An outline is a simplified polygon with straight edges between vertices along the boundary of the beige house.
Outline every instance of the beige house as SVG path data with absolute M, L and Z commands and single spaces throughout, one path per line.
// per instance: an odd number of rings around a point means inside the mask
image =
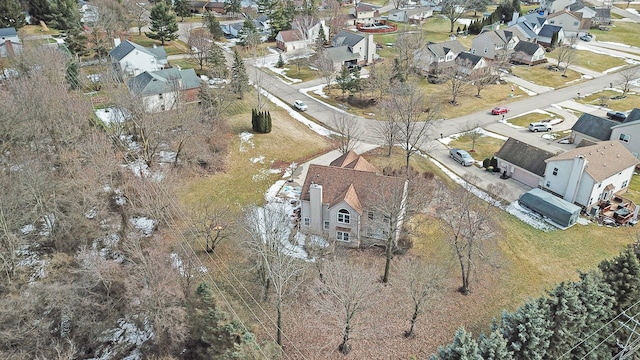
M 441 69 L 453 66 L 458 55 L 466 50 L 464 46 L 457 40 L 451 40 L 438 43 L 429 42 L 424 46 L 414 52 L 414 65 L 425 75 Z
M 352 20 L 350 21 L 350 25 L 362 24 L 365 25 L 373 24 L 380 15 L 378 9 L 369 5 L 359 4 L 353 8 L 349 9 L 349 13 L 352 17 Z
M 472 41 L 471 53 L 492 60 L 509 58 L 514 51 L 515 47 L 519 41 L 518 37 L 511 31 L 505 30 L 497 30 L 493 31 L 488 31 L 481 34 L 474 38 Z
M 566 9 L 564 9 L 547 16 L 547 24 L 554 25 L 562 27 L 565 36 L 569 38 L 570 37 L 582 36 L 589 31 L 591 20 L 589 19 L 583 18 L 583 14 L 578 12 L 572 12 Z
M 369 65 L 374 62 L 376 55 L 376 46 L 373 38 L 373 34 L 365 34 L 342 30 L 331 39 L 331 44 L 333 48 L 343 48 L 340 49 L 341 59 L 349 57 L 354 57 L 358 65 Z M 339 52 L 336 50 L 336 54 Z
M 399 22 L 414 23 L 420 24 L 426 19 L 433 16 L 433 9 L 430 7 L 415 7 L 417 8 L 405 9 L 396 9 L 389 11 L 388 16 L 388 20 Z
M 399 194 L 403 207 L 407 191 L 407 182 L 402 178 L 383 175 L 361 156 L 352 151 L 334 160 L 329 166 L 310 164 L 301 195 L 300 231 L 309 234 L 322 234 L 344 246 L 355 247 L 384 243 L 390 236 L 399 237 L 399 231 L 404 213 L 404 209 L 392 219 L 382 210 L 380 203 L 393 194 Z M 396 234 L 389 234 L 390 229 L 397 229 Z

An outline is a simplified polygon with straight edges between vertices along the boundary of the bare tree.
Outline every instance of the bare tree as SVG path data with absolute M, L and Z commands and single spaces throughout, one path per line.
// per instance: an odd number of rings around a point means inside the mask
M 576 37 L 571 37 L 568 42 L 557 48 L 557 63 L 559 68 L 563 69 L 562 76 L 566 76 L 566 72 L 570 66 L 574 63 L 577 57 L 577 53 L 575 47 Z
M 407 294 L 410 299 L 411 310 L 410 325 L 408 330 L 404 332 L 404 337 L 413 337 L 415 333 L 415 326 L 420 315 L 424 313 L 425 309 L 435 297 L 435 294 L 439 292 L 443 286 L 442 281 L 446 276 L 447 270 L 443 265 L 430 262 L 426 262 L 419 259 L 407 259 L 402 262 L 400 272 L 405 275 L 405 286 Z
M 494 69 L 491 67 L 486 67 L 472 71 L 468 79 L 475 88 L 476 88 L 477 92 L 475 96 L 478 98 L 481 98 L 481 91 L 485 89 L 488 86 L 494 83 L 499 79 L 499 75 L 494 75 Z
M 465 134 L 463 135 L 467 137 L 471 140 L 472 144 L 470 151 L 473 152 L 475 151 L 475 147 L 477 140 L 481 138 L 483 135 L 482 131 L 481 124 L 478 120 L 471 120 L 464 125 L 460 130 Z
M 450 32 L 453 33 L 454 29 L 454 25 L 457 20 L 461 18 L 464 13 L 467 6 L 468 0 L 443 0 L 441 4 L 442 9 L 441 11 L 442 15 L 450 21 Z
M 229 205 L 216 205 L 212 197 L 203 204 L 201 208 L 194 212 L 192 218 L 197 219 L 196 224 L 198 232 L 205 240 L 205 252 L 215 252 L 217 245 L 232 235 L 236 224 L 236 218 L 232 214 L 231 209 Z
M 342 341 L 338 347 L 339 352 L 346 355 L 352 350 L 351 339 L 360 324 L 360 316 L 375 302 L 374 295 L 378 288 L 377 284 L 364 267 L 354 262 L 348 262 L 344 260 L 336 260 L 326 264 L 324 275 L 324 281 L 320 283 L 318 296 L 322 307 L 325 313 L 335 320 L 342 330 Z
M 141 29 L 145 26 L 149 24 L 150 20 L 149 16 L 150 12 L 147 2 L 141 2 L 138 0 L 128 0 L 125 2 L 125 6 L 134 26 L 138 28 L 138 35 L 141 35 Z
M 345 154 L 354 149 L 357 145 L 358 138 L 362 135 L 362 130 L 355 117 L 347 113 L 338 112 L 334 112 L 332 124 L 335 130 L 338 134 L 338 149 L 341 154 Z
M 348 16 L 343 7 L 341 2 L 326 1 L 327 11 L 327 24 L 329 27 L 329 34 L 327 34 L 327 39 L 331 39 L 343 28 Z
M 388 123 L 386 140 L 398 141 L 405 153 L 405 166 L 409 169 L 409 161 L 411 156 L 418 151 L 429 134 L 432 123 L 438 113 L 437 108 L 433 107 L 429 109 L 425 109 L 425 101 L 423 93 L 411 85 L 400 83 L 390 91 L 395 95 L 384 100 L 381 106 L 385 115 L 388 120 L 384 121 Z M 391 142 L 384 141 L 391 146 Z M 438 102 L 431 102 L 432 105 Z
M 299 285 L 304 269 L 304 262 L 297 258 L 291 248 L 289 227 L 291 218 L 282 204 L 273 203 L 261 208 L 255 207 L 248 210 L 245 217 L 245 229 L 247 233 L 247 239 L 246 244 L 255 263 L 254 267 L 263 286 L 265 300 L 271 287 L 274 290 L 277 316 L 276 320 L 277 342 L 279 346 L 283 345 L 282 319 L 284 308 L 285 297 Z
M 191 29 L 188 33 L 188 45 L 190 46 L 190 50 L 189 54 L 192 60 L 198 65 L 200 70 L 202 70 L 204 66 L 208 61 L 208 57 L 211 50 L 212 46 L 218 46 L 213 43 L 213 40 L 209 32 L 204 28 Z
M 442 70 L 442 76 L 445 80 L 447 84 L 451 98 L 452 99 L 448 102 L 453 105 L 457 105 L 459 103 L 457 101 L 458 97 L 463 95 L 467 92 L 471 85 L 469 79 L 466 77 L 468 76 L 467 72 L 463 71 L 465 64 L 461 64 L 460 62 L 456 61 L 454 65 L 446 68 Z
M 321 48 L 317 53 L 313 61 L 314 66 L 316 67 L 321 75 L 325 81 L 325 88 L 329 96 L 331 87 L 331 82 L 335 79 L 336 73 L 333 61 L 326 48 Z
M 404 31 L 399 33 L 394 44 L 394 47 L 398 53 L 398 62 L 403 74 L 410 74 L 409 70 L 413 68 L 414 53 L 425 43 L 421 31 Z
M 470 279 L 478 261 L 490 257 L 486 250 L 490 249 L 487 243 L 496 236 L 496 228 L 493 219 L 496 202 L 492 199 L 481 200 L 473 192 L 475 187 L 472 183 L 473 179 L 467 179 L 463 186 L 450 189 L 442 187 L 437 213 L 440 219 L 441 228 L 454 251 L 460 267 L 462 284 L 459 291 L 466 296 L 470 291 Z M 492 187 L 492 191 L 498 192 L 496 188 Z
M 396 144 L 398 136 L 398 126 L 397 120 L 395 116 L 391 117 L 387 117 L 384 119 L 377 122 L 375 126 L 375 131 L 377 136 L 383 143 L 387 150 L 387 157 L 391 156 L 393 148 Z
M 621 79 L 620 83 L 622 87 L 623 91 L 623 95 L 630 91 L 631 83 L 632 85 L 633 80 L 635 80 L 638 75 L 639 70 L 640 69 L 636 66 L 622 70 L 620 73 L 620 77 Z

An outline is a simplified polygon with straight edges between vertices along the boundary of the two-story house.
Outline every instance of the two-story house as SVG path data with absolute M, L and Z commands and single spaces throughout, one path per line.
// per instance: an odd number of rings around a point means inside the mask
M 364 245 L 383 244 L 390 235 L 398 238 L 403 215 L 402 211 L 392 219 L 382 209 L 381 204 L 389 194 L 396 193 L 400 194 L 400 200 L 406 199 L 407 182 L 401 178 L 379 174 L 376 169 L 361 156 L 352 151 L 334 160 L 329 166 L 313 164 L 309 166 L 301 194 L 300 231 L 312 234 L 323 234 L 336 240 L 338 244 L 349 247 L 357 247 Z M 390 229 L 397 229 L 395 234 L 389 234 Z M 393 225 L 391 221 L 399 222 Z
M 611 139 L 612 127 L 619 124 L 618 122 L 603 118 L 587 113 L 583 113 L 574 124 L 571 129 L 572 133 L 570 137 L 571 142 L 577 145 L 581 144 L 584 140 L 590 143 L 595 143 L 601 141 L 606 141 Z
M 305 29 L 299 28 L 294 24 L 293 29 L 280 31 L 276 36 L 276 47 L 284 51 L 290 51 L 302 49 L 309 47 L 315 43 L 323 32 L 325 37 L 329 35 L 329 28 L 323 19 Z
M 161 70 L 168 65 L 167 55 L 163 47 L 158 47 L 146 48 L 128 40 L 120 42 L 119 38 L 114 41 L 116 45 L 109 54 L 114 71 L 121 77 L 127 77 L 136 76 L 146 71 L 149 72 Z
M 388 11 L 388 20 L 407 23 L 418 24 L 422 23 L 426 19 L 433 16 L 433 9 L 430 7 L 414 7 L 416 8 L 395 9 Z
M 546 14 L 551 14 L 560 11 L 577 2 L 577 0 L 540 0 L 540 8 L 545 11 Z
M 590 19 L 583 18 L 583 14 L 578 12 L 573 12 L 566 9 L 547 15 L 547 24 L 559 26 L 563 29 L 565 37 L 577 37 L 588 33 L 591 23 Z
M 525 41 L 519 41 L 515 47 L 514 52 L 511 57 L 511 62 L 520 64 L 533 65 L 544 63 L 548 61 L 545 55 L 545 51 L 544 47 L 539 44 L 533 42 Z
M 614 195 L 626 192 L 636 167 L 640 161 L 617 140 L 600 142 L 593 145 L 573 149 L 545 160 L 546 166 L 541 188 L 556 195 L 569 202 L 580 206 L 587 212 L 600 201 L 611 199 Z
M 499 29 L 499 30 L 483 32 L 472 40 L 471 54 L 478 55 L 490 60 L 499 60 L 497 61 L 508 59 L 514 51 L 515 47 L 519 41 L 518 37 L 514 35 L 513 31 Z
M 177 108 L 180 102 L 191 102 L 196 100 L 200 88 L 201 80 L 196 74 L 194 69 L 179 70 L 175 68 L 148 72 L 146 71 L 128 80 L 127 85 L 131 93 L 136 96 L 140 97 L 143 104 L 147 112 L 158 112 Z
M 359 4 L 349 10 L 349 14 L 351 15 L 351 19 L 349 22 L 350 25 L 358 25 L 356 24 L 369 25 L 375 23 L 376 19 L 380 16 L 378 9 L 372 6 L 363 4 Z
M 627 116 L 625 120 L 620 124 L 615 125 L 611 127 L 610 140 L 617 140 L 621 142 L 636 158 L 640 158 L 640 141 L 637 140 L 640 139 L 640 109 L 634 108 Z
M 414 65 L 423 75 L 427 76 L 430 74 L 435 75 L 444 69 L 454 65 L 458 55 L 466 50 L 464 46 L 457 40 L 450 40 L 438 43 L 429 42 L 424 46 L 414 52 Z
M 545 160 L 555 156 L 554 153 L 541 149 L 522 141 L 510 137 L 502 146 L 495 156 L 498 161 L 498 171 L 505 176 L 523 183 L 533 188 L 537 188 L 543 179 L 546 165 Z
M 536 42 L 546 47 L 551 47 L 552 45 L 558 45 L 563 43 L 565 36 L 564 30 L 561 26 L 549 24 L 545 24 L 538 33 L 538 41 Z M 553 44 L 554 36 L 558 37 L 557 38 L 557 43 Z
M 374 62 L 376 55 L 376 47 L 372 34 L 364 34 L 343 30 L 342 30 L 331 39 L 331 43 L 332 47 L 328 49 L 331 56 L 335 64 L 342 64 L 354 62 L 359 65 L 369 65 Z M 348 59 L 355 59 L 353 60 L 346 60 Z

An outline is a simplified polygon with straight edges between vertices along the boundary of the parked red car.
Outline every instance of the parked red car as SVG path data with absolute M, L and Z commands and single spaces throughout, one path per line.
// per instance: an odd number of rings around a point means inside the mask
M 507 107 L 496 107 L 490 112 L 494 115 L 498 115 L 507 113 L 509 111 Z

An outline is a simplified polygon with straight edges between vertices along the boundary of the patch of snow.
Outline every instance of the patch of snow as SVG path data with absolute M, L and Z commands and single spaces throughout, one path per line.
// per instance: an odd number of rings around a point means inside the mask
M 528 95 L 531 96 L 535 96 L 539 94 L 535 92 L 522 86 L 518 85 L 518 88 Z
M 623 65 L 615 67 L 602 71 L 603 74 L 607 74 L 610 73 L 615 72 L 627 66 L 626 64 L 624 65 Z
M 165 151 L 163 150 L 158 152 L 159 157 L 158 161 L 161 163 L 175 163 L 177 153 L 173 151 Z
M 149 237 L 154 230 L 156 225 L 155 220 L 150 219 L 146 217 L 133 217 L 129 219 L 129 223 L 134 226 L 138 230 L 140 230 L 145 237 Z
M 35 230 L 35 226 L 32 224 L 28 224 L 19 229 L 23 235 L 26 235 L 34 231 Z
M 92 207 L 92 208 L 85 212 L 84 216 L 88 219 L 93 219 L 96 217 L 97 213 L 97 209 L 96 207 Z
M 502 140 L 506 141 L 508 138 L 504 136 L 488 131 L 480 127 L 475 128 L 475 129 L 459 133 L 449 135 L 448 137 L 444 137 L 438 140 L 442 143 L 448 145 L 452 140 L 456 140 L 460 137 L 472 132 L 476 132 L 481 134 L 481 136 L 487 136 L 496 138 Z
M 184 263 L 177 253 L 171 253 L 170 255 L 170 259 L 173 267 L 176 268 L 181 276 L 190 277 L 194 276 L 194 274 L 191 274 L 186 272 L 184 267 Z M 202 266 L 198 268 L 198 272 L 201 273 L 208 273 L 208 269 L 204 266 Z
M 255 148 L 255 145 L 252 140 L 254 136 L 254 134 L 247 132 L 243 132 L 239 134 L 239 135 L 241 143 L 240 144 L 240 151 L 243 152 L 249 151 L 248 150 L 246 146 L 248 146 L 251 148 Z
M 296 162 L 293 162 L 286 168 L 284 174 L 283 173 L 283 178 L 290 178 L 293 174 L 298 165 Z
M 140 317 L 137 314 L 132 316 L 118 319 L 116 328 L 104 331 L 98 339 L 106 345 L 95 352 L 98 356 L 87 360 L 110 360 L 116 357 L 128 360 L 141 360 L 144 358 L 140 351 L 140 346 L 149 340 L 154 338 L 153 329 L 149 321 L 146 317 L 142 319 L 142 329 L 139 328 L 135 321 Z
M 265 157 L 263 156 L 258 156 L 260 157 L 251 158 L 249 159 L 251 163 L 256 164 L 256 163 L 260 163 L 263 164 L 264 162 Z
M 37 252 L 33 251 L 29 245 L 24 245 L 15 251 L 16 255 L 21 258 L 21 259 L 16 262 L 16 266 L 30 269 L 29 283 L 32 283 L 40 279 L 44 279 L 46 276 L 46 268 L 47 262 L 46 260 L 42 260 Z
M 131 118 L 131 114 L 126 110 L 112 107 L 101 109 L 96 109 L 95 112 L 96 116 L 104 123 L 106 124 L 119 123 L 123 123 Z
M 146 177 L 150 175 L 149 167 L 147 165 L 142 159 L 137 159 L 135 160 L 130 162 L 124 167 L 128 167 L 133 173 L 135 175 L 139 177 Z
M 516 217 L 520 220 L 537 229 L 547 231 L 555 229 L 547 223 L 541 216 L 521 206 L 518 201 L 514 201 L 506 207 L 506 211 L 510 214 Z

